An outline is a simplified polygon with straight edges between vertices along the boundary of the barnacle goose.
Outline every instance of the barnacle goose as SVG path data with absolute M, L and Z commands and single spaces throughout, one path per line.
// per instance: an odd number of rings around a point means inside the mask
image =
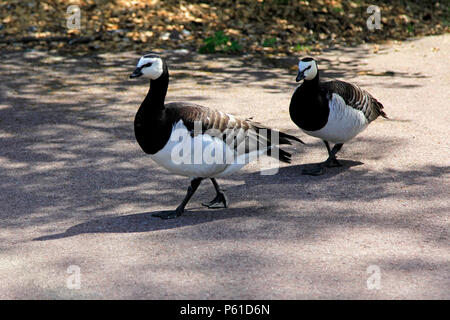
M 295 91 L 291 99 L 289 111 L 292 120 L 302 130 L 309 135 L 322 139 L 328 151 L 329 156 L 326 161 L 311 169 L 306 169 L 301 173 L 312 175 L 322 175 L 325 171 L 325 167 L 331 167 L 342 166 L 336 159 L 336 154 L 342 147 L 344 143 L 352 139 L 366 128 L 368 124 L 380 116 L 387 118 L 381 103 L 366 91 L 353 84 L 341 81 L 320 82 L 317 63 L 311 56 L 299 60 L 299 71 L 295 81 L 305 80 Z M 330 148 L 329 142 L 334 143 L 334 148 Z
M 257 157 L 264 154 L 276 158 L 283 162 L 289 163 L 291 155 L 277 146 L 290 143 L 291 139 L 300 142 L 298 138 L 269 128 L 248 119 L 242 120 L 231 115 L 202 106 L 186 102 L 164 103 L 169 81 L 169 74 L 167 64 L 159 55 L 151 53 L 142 56 L 130 78 L 144 77 L 150 79 L 150 88 L 135 117 L 134 126 L 136 139 L 143 151 L 148 154 L 158 164 L 172 173 L 192 178 L 187 194 L 179 206 L 173 211 L 156 213 L 152 215 L 165 219 L 174 218 L 181 215 L 184 211 L 185 207 L 203 179 L 210 178 L 216 191 L 216 196 L 212 201 L 202 204 L 210 208 L 226 208 L 228 204 L 227 198 L 215 179 L 235 172 Z M 212 155 L 208 159 L 202 155 Z

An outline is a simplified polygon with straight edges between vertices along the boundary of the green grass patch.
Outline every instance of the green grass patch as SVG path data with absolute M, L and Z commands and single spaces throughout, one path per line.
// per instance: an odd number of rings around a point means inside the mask
M 236 41 L 225 35 L 223 31 L 218 31 L 211 37 L 203 39 L 204 45 L 199 48 L 199 52 L 204 54 L 207 53 L 225 52 L 226 53 L 236 53 L 242 51 L 242 46 Z
M 310 52 L 312 50 L 312 46 L 308 45 L 306 45 L 296 44 L 293 48 L 294 51 L 299 52 Z
M 277 41 L 277 39 L 275 38 L 268 38 L 263 41 L 263 47 L 274 47 Z

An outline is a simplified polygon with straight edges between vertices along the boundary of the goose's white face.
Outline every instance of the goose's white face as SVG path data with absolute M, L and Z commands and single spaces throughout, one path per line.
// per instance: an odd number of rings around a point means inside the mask
M 135 70 L 131 76 L 130 74 L 130 78 L 135 78 L 140 76 L 154 80 L 158 79 L 163 73 L 163 62 L 161 58 L 155 55 L 145 55 L 140 58 L 137 65 Z
M 297 82 L 303 79 L 307 80 L 311 80 L 315 78 L 317 74 L 318 70 L 317 69 L 317 65 L 315 60 L 303 61 L 301 60 L 298 65 L 299 67 L 299 72 L 296 80 Z

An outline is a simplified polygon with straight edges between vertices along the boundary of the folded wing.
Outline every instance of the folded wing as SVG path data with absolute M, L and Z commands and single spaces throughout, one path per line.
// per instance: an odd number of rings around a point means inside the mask
M 342 81 L 331 81 L 329 82 L 324 82 L 320 84 L 322 90 L 326 93 L 330 101 L 331 99 L 331 95 L 335 93 L 342 97 L 345 102 L 347 106 L 354 108 L 354 109 L 362 111 L 369 123 L 373 121 L 380 116 L 387 118 L 387 116 L 383 110 L 383 105 L 368 92 L 353 84 Z
M 243 120 L 226 113 L 210 109 L 206 107 L 194 104 L 180 103 L 171 103 L 166 105 L 167 110 L 170 110 L 177 120 L 182 120 L 184 124 L 193 136 L 200 134 L 205 134 L 222 139 L 228 146 L 234 150 L 237 156 L 266 154 L 277 158 L 281 161 L 290 163 L 291 154 L 279 148 L 278 145 L 282 145 L 291 144 L 291 141 L 303 142 L 294 136 L 270 128 L 249 119 Z

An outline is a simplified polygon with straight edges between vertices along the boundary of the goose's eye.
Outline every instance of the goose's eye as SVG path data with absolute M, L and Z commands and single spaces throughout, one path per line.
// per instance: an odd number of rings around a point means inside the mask
M 149 67 L 153 64 L 152 63 L 148 63 L 142 66 L 144 68 L 145 67 Z

